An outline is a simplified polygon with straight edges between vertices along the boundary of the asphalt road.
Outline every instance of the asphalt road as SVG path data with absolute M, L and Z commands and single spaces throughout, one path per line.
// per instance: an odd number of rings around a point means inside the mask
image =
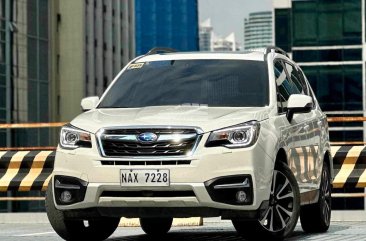
M 212 241 L 230 241 L 243 240 L 236 233 L 230 222 L 217 219 L 205 221 L 203 226 L 195 227 L 173 227 L 167 236 L 162 240 L 171 241 L 169 240 L 180 241 L 201 241 L 205 240 Z M 310 235 L 302 232 L 300 225 L 297 225 L 294 234 L 289 240 L 328 240 L 335 241 L 340 240 L 344 241 L 345 240 L 349 241 L 354 240 L 366 240 L 366 222 L 332 222 L 330 229 L 326 234 L 314 234 Z M 27 240 L 38 241 L 56 241 L 61 240 L 53 230 L 49 224 L 0 224 L 0 241 L 23 241 Z M 119 241 L 145 241 L 150 240 L 142 231 L 140 228 L 120 227 L 116 231 L 108 240 Z

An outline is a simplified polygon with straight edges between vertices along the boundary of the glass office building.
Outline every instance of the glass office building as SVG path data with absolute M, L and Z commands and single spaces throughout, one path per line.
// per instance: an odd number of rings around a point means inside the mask
M 176 49 L 180 51 L 199 51 L 198 22 L 198 9 L 197 0 L 151 0 L 147 1 L 143 0 L 135 0 L 135 11 L 136 55 L 144 54 L 154 47 L 168 47 Z
M 13 123 L 38 122 L 47 122 L 50 120 L 49 115 L 49 52 L 48 19 L 49 13 L 48 0 L 33 0 L 29 1 L 23 0 L 12 1 L 8 0 L 0 0 L 0 90 L 0 121 L 5 123 L 7 113 L 9 120 Z M 0 145 L 19 146 L 45 146 L 49 145 L 49 131 L 46 129 L 34 129 L 30 130 L 18 130 L 12 132 L 10 143 L 5 143 L 7 138 L 2 135 L 0 139 Z M 6 93 L 6 86 L 8 82 L 11 92 L 8 99 Z M 10 103 L 10 110 L 6 110 L 8 100 Z M 6 22 L 6 16 L 9 16 L 9 23 Z M 7 34 L 10 41 L 5 41 Z M 5 81 L 8 77 L 10 81 Z
M 0 123 L 16 123 L 69 121 L 81 112 L 80 105 L 80 100 L 87 95 L 100 95 L 114 77 L 133 57 L 135 53 L 134 44 L 134 0 L 75 0 L 71 1 L 57 0 L 0 0 Z M 58 139 L 58 128 L 41 128 L 39 129 L 17 129 L 10 131 L 0 130 L 0 147 L 35 147 L 56 146 Z M 37 211 L 44 210 L 44 202 L 40 201 L 4 202 L 0 201 L 0 212 Z M 25 192 L 9 192 L 0 192 L 0 196 L 45 196 L 40 191 Z M 6 94 L 6 88 L 11 89 L 10 95 Z
M 6 52 L 5 49 L 6 45 L 5 38 L 6 34 L 5 29 L 6 31 L 5 25 L 6 27 L 5 20 L 5 1 L 1 0 L 0 3 L 0 123 L 5 123 L 6 121 L 6 66 L 5 68 L 6 64 L 5 56 Z M 6 144 L 6 134 L 5 130 L 0 130 L 0 146 L 5 146 Z
M 364 31 L 362 25 L 362 8 L 363 0 L 315 0 L 301 1 L 293 0 L 287 8 L 276 8 L 276 1 L 274 1 L 275 25 L 275 41 L 276 45 L 291 53 L 294 60 L 301 66 L 310 82 L 323 110 L 330 116 L 334 115 L 357 116 L 362 116 L 364 108 L 363 98 L 364 80 L 364 63 L 362 54 L 364 41 L 363 35 Z M 364 141 L 364 136 L 362 123 L 335 124 L 331 123 L 330 135 L 332 141 Z
M 364 116 L 365 104 L 365 60 L 363 56 L 365 41 L 365 20 L 362 16 L 365 11 L 365 0 L 309 0 L 305 1 L 293 0 L 286 1 L 273 1 L 275 20 L 275 44 L 292 54 L 292 57 L 304 71 L 316 95 L 322 109 L 329 116 Z M 357 141 L 365 141 L 365 136 L 363 122 L 341 123 L 330 123 L 330 137 L 332 142 Z M 360 198 L 336 198 L 331 201 L 334 209 L 365 210 L 365 198 Z M 346 189 L 333 190 L 337 192 L 364 192 L 364 189 Z
M 49 62 L 49 27 L 48 23 L 49 9 L 49 0 L 0 0 L 0 123 L 10 122 L 15 123 L 40 122 L 50 122 L 50 117 L 49 94 L 50 84 L 49 71 L 50 67 Z M 8 146 L 13 147 L 42 146 L 50 146 L 50 131 L 46 128 L 42 129 L 18 129 L 10 131 L 7 136 L 6 130 L 2 130 L 0 134 L 0 147 Z M 0 211 L 36 211 L 43 210 L 43 203 L 39 201 L 33 201 L 31 202 L 0 202 Z M 0 193 L 0 196 L 22 196 L 26 195 L 35 196 L 41 195 L 39 191 L 34 191 L 24 194 L 17 192 L 9 191 L 6 193 Z M 6 88 L 10 88 L 10 95 L 7 95 Z

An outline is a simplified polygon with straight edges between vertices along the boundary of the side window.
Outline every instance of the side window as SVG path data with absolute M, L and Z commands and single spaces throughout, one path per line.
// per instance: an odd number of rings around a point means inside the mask
M 301 80 L 303 87 L 304 85 L 304 90 L 305 94 L 311 96 L 310 89 L 309 91 L 307 80 L 306 82 L 306 78 L 302 70 L 300 69 L 299 68 L 298 73 L 300 77 L 300 82 Z
M 300 77 L 306 87 L 306 89 L 305 94 L 306 94 L 311 97 L 312 97 L 314 105 L 313 107 L 315 107 L 315 98 L 311 90 L 311 87 L 306 77 L 301 69 L 299 69 L 299 71 Z
M 303 84 L 305 83 L 301 81 L 301 78 L 298 70 L 292 65 L 286 62 L 285 64 L 287 72 L 292 82 L 292 86 L 293 94 L 307 94 L 305 93 L 306 87 L 307 86 Z
M 278 113 L 282 113 L 286 111 L 287 103 L 288 100 L 290 95 L 293 94 L 292 88 L 292 84 L 289 80 L 283 65 L 282 61 L 276 60 L 274 63 L 274 69 L 277 88 L 277 99 Z

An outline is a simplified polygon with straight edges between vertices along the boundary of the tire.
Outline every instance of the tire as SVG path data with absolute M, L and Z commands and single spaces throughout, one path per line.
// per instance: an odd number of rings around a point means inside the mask
M 300 210 L 300 196 L 298 184 L 293 174 L 286 164 L 278 162 L 275 167 L 273 174 L 269 204 L 268 208 L 258 220 L 245 221 L 239 220 L 232 220 L 234 226 L 238 233 L 246 239 L 253 240 L 282 240 L 289 236 L 293 231 L 298 221 Z
M 308 205 L 301 207 L 300 215 L 301 225 L 304 231 L 310 233 L 317 233 L 326 232 L 329 228 L 330 224 L 331 212 L 331 188 L 329 168 L 326 162 L 324 162 L 323 166 L 321 183 L 319 193 L 319 199 L 317 203 Z
M 172 225 L 173 219 L 174 218 L 140 218 L 140 224 L 142 229 L 147 235 L 156 236 L 162 236 L 166 234 L 170 229 Z
M 66 240 L 105 240 L 115 231 L 118 226 L 120 220 L 119 218 L 99 217 L 95 219 L 86 220 L 88 224 L 86 227 L 83 220 L 73 219 L 69 219 L 65 218 L 64 212 L 56 209 L 53 199 L 53 189 L 50 184 L 46 193 L 46 199 L 45 203 L 47 214 L 49 220 L 51 225 L 57 234 L 62 238 Z

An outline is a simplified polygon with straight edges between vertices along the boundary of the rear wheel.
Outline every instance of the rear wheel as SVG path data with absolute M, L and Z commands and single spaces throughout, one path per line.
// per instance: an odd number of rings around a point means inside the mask
M 302 227 L 305 232 L 313 233 L 320 232 L 326 232 L 329 228 L 330 224 L 331 212 L 331 187 L 329 169 L 328 165 L 324 162 L 323 166 L 321 183 L 319 191 L 319 199 L 317 203 L 308 205 L 301 207 L 300 218 Z
M 143 231 L 147 234 L 153 236 L 162 236 L 166 234 L 170 229 L 172 225 L 173 219 L 174 218 L 140 218 L 140 224 Z
M 56 209 L 53 199 L 53 192 L 51 184 L 47 189 L 46 198 L 46 207 L 47 215 L 51 225 L 57 234 L 62 238 L 66 240 L 105 240 L 115 231 L 118 226 L 120 220 L 119 218 L 99 217 L 98 218 L 85 220 L 81 219 L 69 219 L 65 218 L 64 212 L 60 210 Z
M 235 228 L 242 236 L 248 239 L 258 240 L 259 239 L 282 240 L 291 234 L 296 225 L 299 216 L 300 206 L 300 196 L 297 182 L 293 174 L 286 164 L 281 162 L 277 164 L 273 173 L 273 174 L 269 204 L 267 209 L 259 220 L 249 221 L 234 220 L 232 221 Z

